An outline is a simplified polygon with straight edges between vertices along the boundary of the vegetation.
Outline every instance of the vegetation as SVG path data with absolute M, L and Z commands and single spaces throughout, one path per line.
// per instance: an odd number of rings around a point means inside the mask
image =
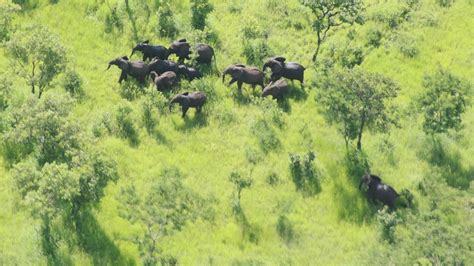
M 0 265 L 419 265 L 471 265 L 474 261 L 472 244 L 472 187 L 474 148 L 472 33 L 473 1 L 465 0 L 326 1 L 176 0 L 97 1 L 93 0 L 6 0 L 0 4 L 0 240 Z M 110 59 L 129 55 L 133 46 L 145 40 L 168 48 L 172 41 L 186 38 L 193 49 L 198 42 L 213 46 L 216 60 L 210 65 L 195 65 L 204 76 L 201 80 L 181 81 L 172 92 L 158 92 L 147 77 L 147 84 L 138 84 L 130 77 L 119 85 L 120 69 L 105 70 Z M 280 101 L 260 97 L 261 89 L 244 84 L 241 95 L 235 94 L 236 88 L 223 83 L 217 74 L 229 65 L 240 63 L 262 68 L 262 62 L 276 55 L 305 66 L 305 83 L 289 82 L 289 95 Z M 369 199 L 358 187 L 361 176 L 367 172 L 378 176 L 398 192 L 397 207 L 393 211 Z M 177 107 L 168 109 L 171 96 L 184 92 L 203 91 L 209 96 L 200 114 L 191 108 L 184 119 Z M 130 61 L 140 60 L 142 56 L 133 55 Z

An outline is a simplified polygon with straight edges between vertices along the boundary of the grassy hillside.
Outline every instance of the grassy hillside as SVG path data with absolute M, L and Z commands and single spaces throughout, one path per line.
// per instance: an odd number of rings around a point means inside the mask
M 330 48 L 360 47 L 364 55 L 361 69 L 382 74 L 394 80 L 402 88 L 396 100 L 401 112 L 400 127 L 385 133 L 364 133 L 364 151 L 369 159 L 371 170 L 398 191 L 408 189 L 414 194 L 417 210 L 398 210 L 404 222 L 396 226 L 394 244 L 384 240 L 376 210 L 357 189 L 359 176 L 351 176 L 346 159 L 346 145 L 336 126 L 328 125 L 317 97 L 322 73 L 311 61 L 316 36 L 311 27 L 312 14 L 296 0 L 280 1 L 269 0 L 255 1 L 211 1 L 215 8 L 206 22 L 215 39 L 217 67 L 221 72 L 228 64 L 247 61 L 243 49 L 242 28 L 249 27 L 265 33 L 270 55 L 281 55 L 307 66 L 304 89 L 296 82 L 291 86 L 294 92 L 285 106 L 269 99 L 262 100 L 245 84 L 243 100 L 235 96 L 235 85 L 230 88 L 216 75 L 209 75 L 200 81 L 181 84 L 181 91 L 204 88 L 214 93 L 214 99 L 199 116 L 192 109 L 184 120 L 176 107 L 171 112 L 154 109 L 153 115 L 158 121 L 156 129 L 149 134 L 142 123 L 143 103 L 156 95 L 151 85 L 134 100 L 122 98 L 118 81 L 119 70 L 115 68 L 105 71 L 108 61 L 118 56 L 129 55 L 136 40 L 150 39 L 154 43 L 168 45 L 172 40 L 184 37 L 194 43 L 204 39 L 190 27 L 190 2 L 182 0 L 170 0 L 179 34 L 174 38 L 159 37 L 156 32 L 158 20 L 152 1 L 131 2 L 133 21 L 122 1 L 61 0 L 54 4 L 44 1 L 15 14 L 13 22 L 19 30 L 29 24 L 42 24 L 58 36 L 67 50 L 70 65 L 82 78 L 85 97 L 74 104 L 71 118 L 79 123 L 83 132 L 93 138 L 95 147 L 115 160 L 120 178 L 107 186 L 100 204 L 85 219 L 82 235 L 74 236 L 67 229 L 57 245 L 63 264 L 96 265 L 143 264 L 138 245 L 131 240 L 145 230 L 140 223 L 133 224 L 119 216 L 123 188 L 133 184 L 142 197 L 162 178 L 163 169 L 178 168 L 184 185 L 208 201 L 214 215 L 208 219 L 202 217 L 187 223 L 176 233 L 161 239 L 158 245 L 163 254 L 175 257 L 180 265 L 341 265 L 439 263 L 458 263 L 468 265 L 474 262 L 472 231 L 472 182 L 474 175 L 474 114 L 471 105 L 462 117 L 464 126 L 460 131 L 438 136 L 436 142 L 423 133 L 416 99 L 424 92 L 423 77 L 441 66 L 472 84 L 474 80 L 474 8 L 471 0 L 456 0 L 450 7 L 440 7 L 434 0 L 421 1 L 409 11 L 409 17 L 392 27 L 382 18 L 394 15 L 406 1 L 366 1 L 366 23 L 331 32 L 322 49 L 321 61 L 331 59 Z M 3 157 L 0 161 L 0 243 L 0 264 L 11 265 L 48 264 L 48 258 L 42 253 L 39 221 L 31 216 L 29 206 L 25 206 L 15 184 L 13 173 Z M 316 155 L 315 165 L 320 173 L 321 191 L 313 196 L 306 196 L 295 188 L 289 168 L 289 153 L 303 154 L 313 150 Z M 130 106 L 132 120 L 138 131 L 138 143 L 133 145 L 126 139 L 99 129 L 105 116 L 115 120 L 118 107 Z M 232 210 L 233 188 L 228 176 L 234 171 L 253 179 L 252 187 L 242 190 L 241 207 L 246 223 L 238 219 Z M 14 85 L 14 102 L 18 105 L 30 97 L 29 87 L 16 74 L 10 74 Z M 106 33 L 106 18 L 115 4 L 123 29 Z M 12 73 L 5 44 L 0 49 L 0 73 Z M 44 96 L 66 94 L 59 76 Z M 369 33 L 376 29 L 383 33 L 378 47 L 367 45 Z M 290 236 L 285 240 L 279 232 L 282 216 L 287 222 L 285 228 Z M 140 6 L 147 2 L 152 11 L 148 23 Z M 450 179 L 461 180 L 464 186 L 450 186 Z M 261 144 L 262 140 L 274 140 L 271 144 Z M 437 223 L 428 218 L 436 215 Z

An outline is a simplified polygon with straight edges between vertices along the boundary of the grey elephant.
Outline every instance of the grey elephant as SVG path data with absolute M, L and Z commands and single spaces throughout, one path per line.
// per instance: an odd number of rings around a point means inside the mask
M 195 79 L 200 79 L 203 77 L 202 73 L 198 70 L 192 67 L 189 67 L 185 65 L 179 65 L 178 68 L 178 73 L 180 77 L 183 77 L 190 81 L 194 80 Z
M 383 183 L 380 177 L 366 173 L 361 179 L 359 186 L 359 190 L 363 184 L 366 188 L 366 195 L 369 200 L 375 201 L 379 201 L 385 205 L 386 205 L 393 209 L 396 207 L 395 204 L 397 199 L 399 195 L 393 188 Z
M 114 64 L 122 70 L 119 80 L 120 84 L 123 80 L 127 80 L 127 77 L 130 76 L 134 78 L 141 83 L 145 83 L 146 78 L 149 73 L 149 65 L 141 61 L 129 61 L 129 59 L 127 56 L 119 57 L 109 62 L 107 70 Z
M 265 97 L 270 95 L 275 99 L 281 100 L 288 93 L 289 89 L 287 81 L 283 79 L 278 79 L 280 80 L 270 82 L 264 89 L 262 93 L 262 97 Z
M 150 74 L 150 75 L 155 85 L 157 90 L 160 91 L 164 92 L 172 90 L 173 86 L 177 84 L 177 74 L 171 71 L 164 72 L 163 74 L 159 75 L 155 72 L 153 70 Z
M 210 46 L 206 44 L 198 44 L 196 47 L 195 52 L 197 55 L 195 59 L 198 64 L 211 64 L 213 58 L 215 58 L 215 56 L 214 49 Z
M 266 68 L 270 68 L 272 72 L 271 81 L 275 81 L 283 77 L 288 79 L 292 81 L 297 80 L 303 84 L 304 80 L 304 74 L 305 68 L 301 65 L 297 63 L 293 62 L 285 62 L 287 58 L 281 57 L 270 58 L 263 66 L 263 72 Z
M 250 84 L 254 89 L 258 85 L 264 88 L 264 73 L 255 67 L 248 67 L 242 64 L 235 64 L 227 67 L 223 72 L 222 81 L 224 82 L 227 74 L 232 77 L 231 81 L 229 82 L 229 86 L 236 82 L 237 82 L 239 92 L 241 92 L 242 85 L 243 83 Z
M 132 50 L 132 52 L 130 58 L 134 53 L 138 51 L 142 53 L 143 55 L 143 61 L 150 60 L 156 57 L 160 58 L 162 60 L 166 60 L 168 57 L 168 49 L 165 47 L 161 45 L 153 45 L 149 44 L 149 40 L 147 40 L 137 44 Z
M 155 57 L 149 64 L 149 71 L 151 72 L 153 71 L 160 75 L 168 71 L 171 71 L 177 74 L 178 74 L 178 64 L 172 61 L 168 60 L 163 60 L 157 57 Z
M 190 56 L 190 44 L 186 42 L 188 41 L 185 39 L 179 39 L 181 40 L 174 41 L 170 46 L 168 49 L 168 55 L 175 54 L 178 58 L 178 63 L 183 64 L 185 59 L 190 59 L 189 54 Z
M 196 91 L 198 92 L 193 92 L 191 93 L 187 92 L 179 94 L 174 96 L 171 101 L 169 107 L 169 108 L 171 112 L 172 105 L 176 103 L 180 105 L 182 109 L 182 117 L 184 118 L 189 108 L 196 108 L 196 112 L 199 113 L 203 110 L 202 109 L 203 105 L 206 103 L 207 97 L 205 93 L 204 92 Z

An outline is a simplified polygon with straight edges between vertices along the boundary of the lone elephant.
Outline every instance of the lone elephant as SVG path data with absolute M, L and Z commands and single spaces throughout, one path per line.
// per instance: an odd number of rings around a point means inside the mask
M 179 39 L 181 40 L 174 41 L 170 46 L 168 49 L 168 55 L 175 54 L 178 58 L 178 63 L 183 64 L 185 59 L 190 59 L 189 54 L 190 56 L 190 45 L 187 41 L 186 39 Z
M 266 68 L 270 68 L 272 72 L 271 81 L 275 81 L 283 77 L 288 79 L 292 81 L 297 80 L 303 84 L 304 80 L 304 74 L 305 68 L 301 65 L 297 63 L 291 62 L 285 63 L 286 58 L 282 57 L 275 57 L 270 59 L 265 63 L 263 67 L 264 72 Z
M 397 199 L 399 195 L 393 188 L 383 183 L 380 177 L 366 173 L 361 179 L 359 186 L 359 190 L 363 184 L 366 188 L 366 195 L 369 200 L 375 201 L 379 201 L 385 205 L 386 205 L 393 209 L 396 207 L 395 204 Z
M 289 89 L 287 81 L 283 79 L 279 79 L 279 80 L 271 82 L 265 87 L 262 93 L 262 97 L 265 97 L 270 95 L 275 99 L 281 100 L 288 93 Z
M 196 91 L 198 92 L 193 92 L 191 93 L 187 92 L 176 95 L 173 97 L 170 103 L 169 108 L 171 112 L 171 109 L 172 105 L 176 103 L 180 105 L 182 109 L 182 117 L 184 118 L 189 108 L 196 108 L 196 112 L 199 113 L 203 110 L 202 109 L 203 105 L 206 103 L 207 97 L 205 93 L 204 92 Z
M 178 73 L 180 77 L 183 77 L 190 81 L 194 80 L 195 79 L 199 79 L 203 77 L 202 73 L 198 70 L 192 67 L 189 67 L 185 65 L 179 65 L 178 68 Z
M 113 65 L 115 65 L 121 69 L 122 71 L 118 82 L 120 83 L 124 80 L 127 80 L 127 77 L 130 76 L 134 78 L 141 83 L 145 83 L 146 78 L 149 73 L 149 65 L 141 61 L 129 61 L 129 59 L 126 55 L 122 57 L 119 57 L 109 62 L 107 70 Z
M 173 87 L 173 86 L 177 84 L 177 74 L 171 71 L 164 72 L 163 74 L 159 75 L 155 72 L 153 70 L 150 74 L 150 75 L 155 85 L 157 90 L 163 92 L 171 91 Z
M 239 92 L 241 92 L 242 85 L 243 83 L 250 84 L 254 89 L 258 85 L 264 88 L 264 73 L 255 67 L 247 67 L 242 64 L 234 64 L 236 65 L 231 65 L 226 68 L 223 72 L 222 80 L 224 83 L 226 75 L 230 75 L 232 78 L 230 82 L 229 81 L 229 86 L 236 82 L 237 82 Z
M 211 64 L 213 58 L 215 58 L 215 56 L 214 49 L 210 46 L 206 44 L 198 44 L 195 50 L 196 54 L 197 54 L 196 58 L 196 62 L 199 64 Z
M 178 64 L 172 61 L 168 60 L 163 60 L 157 57 L 155 57 L 149 64 L 149 72 L 153 71 L 160 75 L 168 71 L 171 71 L 177 74 L 178 74 Z
M 160 58 L 162 60 L 166 60 L 168 57 L 168 49 L 165 47 L 161 45 L 150 45 L 148 40 L 142 42 L 137 44 L 132 50 L 132 52 L 130 58 L 134 53 L 138 51 L 142 53 L 143 55 L 143 61 L 150 60 L 156 57 Z

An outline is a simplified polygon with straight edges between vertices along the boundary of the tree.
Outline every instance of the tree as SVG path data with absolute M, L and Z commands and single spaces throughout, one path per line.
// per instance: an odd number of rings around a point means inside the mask
M 327 34 L 330 30 L 346 24 L 347 25 L 351 25 L 355 23 L 362 24 L 363 22 L 363 18 L 361 14 L 364 8 L 361 0 L 300 0 L 301 4 L 311 9 L 312 13 L 315 15 L 315 19 L 313 23 L 313 28 L 316 32 L 317 38 L 317 44 L 315 52 L 312 59 L 316 64 L 322 43 L 326 40 Z
M 196 29 L 200 30 L 204 30 L 204 29 L 206 25 L 206 21 L 208 14 L 214 10 L 214 9 L 213 5 L 208 2 L 208 0 L 191 0 L 191 8 L 192 16 L 191 20 L 193 28 Z
M 455 76 L 445 69 L 439 68 L 431 75 L 426 75 L 424 79 L 423 85 L 427 90 L 424 95 L 420 98 L 419 102 L 424 113 L 423 131 L 427 134 L 444 133 L 451 129 L 459 130 L 462 123 L 462 116 L 469 102 L 468 96 L 470 88 L 470 85 L 459 78 Z
M 67 61 L 65 48 L 61 44 L 58 37 L 43 26 L 33 26 L 20 33 L 14 35 L 7 45 L 8 52 L 12 58 L 11 63 L 14 67 L 19 75 L 24 78 L 31 87 L 31 91 L 34 95 L 37 86 L 39 92 L 38 96 L 40 99 L 44 91 L 47 88 L 57 75 L 61 73 L 65 68 Z
M 241 193 L 243 189 L 252 187 L 253 181 L 250 177 L 246 178 L 241 176 L 243 175 L 239 172 L 234 171 L 230 173 L 229 179 L 233 184 L 234 188 L 233 193 L 233 200 L 232 205 L 234 213 L 237 214 L 241 213 L 242 211 L 240 202 L 241 198 Z
M 12 20 L 13 22 L 13 14 L 22 9 L 19 5 L 6 2 L 8 3 L 0 3 L 0 43 L 3 43 L 4 41 L 8 41 L 13 30 L 14 30 Z
M 324 109 L 326 120 L 330 123 L 335 123 L 340 125 L 340 130 L 345 140 L 347 148 L 350 141 L 357 139 L 357 146 L 358 150 L 362 150 L 362 136 L 365 129 L 368 128 L 374 131 L 387 131 L 390 125 L 397 125 L 397 109 L 390 101 L 398 95 L 399 88 L 392 80 L 379 74 L 367 73 L 357 69 L 352 69 L 340 72 L 336 72 L 333 77 L 329 77 L 323 83 L 323 88 L 319 94 L 322 105 Z

